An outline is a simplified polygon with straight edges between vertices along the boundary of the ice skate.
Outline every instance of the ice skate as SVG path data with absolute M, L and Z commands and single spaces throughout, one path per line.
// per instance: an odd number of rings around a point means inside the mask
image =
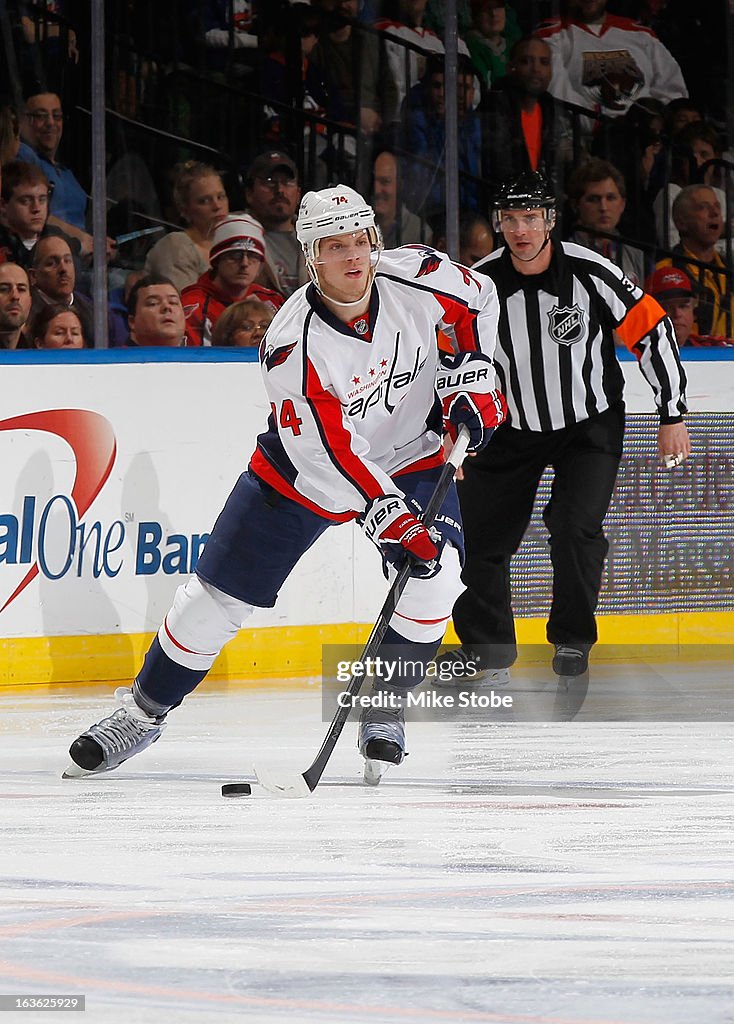
M 63 774 L 63 779 L 79 778 L 111 771 L 131 757 L 145 749 L 158 739 L 166 724 L 162 717 L 149 716 L 135 701 L 131 689 L 122 687 L 116 690 L 114 695 L 121 705 L 108 717 L 93 725 L 73 742 L 69 751 L 72 761 Z
M 456 688 L 464 686 L 501 686 L 510 682 L 509 668 L 495 668 L 484 665 L 481 656 L 470 647 L 462 645 L 461 647 L 447 651 L 435 659 L 437 673 L 430 678 L 433 686 L 444 688 Z
M 393 707 L 369 707 L 363 710 L 360 718 L 358 743 L 361 754 L 365 758 L 364 775 L 364 782 L 369 785 L 378 785 L 385 772 L 393 765 L 400 764 L 405 756 L 405 735 L 404 714 L 401 698 L 395 697 L 395 703 L 401 705 Z
M 553 672 L 560 677 L 576 677 L 584 674 L 588 669 L 589 652 L 591 644 L 560 644 L 555 644 L 555 654 L 552 661 Z

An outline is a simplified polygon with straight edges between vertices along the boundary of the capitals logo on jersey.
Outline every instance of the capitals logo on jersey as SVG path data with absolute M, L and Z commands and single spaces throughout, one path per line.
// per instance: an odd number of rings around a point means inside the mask
M 549 323 L 548 328 L 550 336 L 556 343 L 566 346 L 570 346 L 582 340 L 586 336 L 585 325 L 585 313 L 577 303 L 570 307 L 561 307 L 555 306 L 547 313 Z
M 441 265 L 441 259 L 435 250 L 427 246 L 415 244 L 404 246 L 404 248 L 416 249 L 424 254 L 421 264 L 415 276 L 416 278 L 428 275 L 437 271 Z
M 260 353 L 260 361 L 266 368 L 269 371 L 278 366 L 284 364 L 296 346 L 297 342 L 275 348 L 270 347 L 266 349 L 263 342 Z
M 437 271 L 441 264 L 441 258 L 434 252 L 428 252 L 424 258 L 420 267 L 415 277 L 420 277 L 428 275 Z

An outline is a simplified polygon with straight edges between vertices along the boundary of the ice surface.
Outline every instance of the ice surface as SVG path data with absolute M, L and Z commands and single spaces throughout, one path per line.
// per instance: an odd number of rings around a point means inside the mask
M 293 680 L 283 688 L 207 683 L 175 712 L 160 743 L 107 777 L 61 782 L 69 741 L 112 708 L 112 687 L 18 691 L 0 696 L 0 993 L 87 994 L 87 1011 L 64 1019 L 117 1024 L 316 1022 L 391 1024 L 402 1021 L 510 1024 L 722 1024 L 734 1021 L 734 956 L 732 848 L 733 725 L 724 721 L 409 722 L 409 757 L 374 789 L 363 786 L 353 724 L 347 726 L 321 786 L 306 800 L 277 801 L 256 786 L 252 797 L 222 799 L 221 783 L 251 779 L 253 761 L 303 771 L 325 735 L 318 686 Z M 24 1012 L 4 1019 L 47 1024 L 59 1014 Z

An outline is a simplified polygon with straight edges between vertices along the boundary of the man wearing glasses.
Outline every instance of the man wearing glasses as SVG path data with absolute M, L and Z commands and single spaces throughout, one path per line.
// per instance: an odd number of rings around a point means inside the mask
M 295 234 L 295 217 L 301 196 L 296 165 L 290 157 L 281 152 L 267 152 L 256 157 L 247 171 L 245 197 L 249 212 L 264 228 L 266 248 L 266 263 L 274 278 L 273 287 L 287 298 L 308 279 L 301 249 Z
M 53 93 L 38 93 L 27 98 L 20 120 L 22 142 L 18 154 L 19 159 L 39 166 L 53 186 L 53 196 L 50 212 L 50 224 L 60 229 L 67 235 L 80 241 L 82 255 L 91 255 L 93 244 L 92 236 L 86 231 L 86 217 L 87 195 L 71 169 L 58 161 L 57 155 L 63 132 L 64 117 L 59 97 Z M 108 238 L 108 255 L 111 255 L 112 240 Z

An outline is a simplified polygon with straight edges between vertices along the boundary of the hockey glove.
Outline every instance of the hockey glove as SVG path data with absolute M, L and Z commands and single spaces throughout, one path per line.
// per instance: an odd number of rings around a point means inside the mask
M 436 382 L 436 390 L 442 403 L 444 427 L 455 442 L 460 426 L 466 424 L 470 434 L 469 452 L 476 452 L 486 445 L 494 429 L 504 421 L 506 414 L 505 396 L 493 388 L 496 381 L 493 363 L 486 355 L 476 352 L 465 352 L 457 355 L 441 356 Z
M 443 403 L 444 427 L 455 444 L 460 426 L 466 425 L 470 435 L 469 452 L 476 452 L 482 449 L 489 441 L 495 428 L 504 421 L 506 414 L 506 406 L 504 397 L 499 391 L 493 391 L 488 394 L 458 393 L 447 397 Z
M 429 532 L 410 510 L 404 500 L 396 495 L 384 495 L 374 499 L 367 507 L 362 522 L 364 532 L 380 550 L 385 560 L 395 565 L 400 565 L 406 556 L 415 567 L 417 576 L 428 569 L 440 553 Z

